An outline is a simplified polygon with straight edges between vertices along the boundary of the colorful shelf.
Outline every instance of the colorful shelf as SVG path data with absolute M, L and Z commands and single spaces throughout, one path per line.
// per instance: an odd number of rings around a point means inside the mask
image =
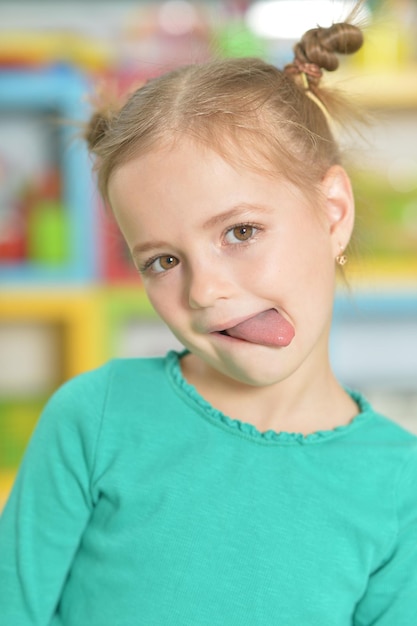
M 79 137 L 80 125 L 88 113 L 86 98 L 90 87 L 83 75 L 65 66 L 54 69 L 29 71 L 21 70 L 1 70 L 0 75 L 0 116 L 7 121 L 7 116 L 21 116 L 23 120 L 46 115 L 48 128 L 56 131 L 57 146 L 50 148 L 57 152 L 51 160 L 51 168 L 59 170 L 61 187 L 59 199 L 40 199 L 42 205 L 31 217 L 24 213 L 21 219 L 23 225 L 31 228 L 32 245 L 38 252 L 33 256 L 16 260 L 0 259 L 0 281 L 9 283 L 58 282 L 91 281 L 97 274 L 97 250 L 93 187 L 90 174 L 91 168 L 83 142 Z M 56 242 L 65 230 L 67 237 L 65 252 L 60 256 Z M 5 186 L 8 182 L 7 165 L 7 154 L 0 154 L 0 164 L 5 170 Z M 4 199 L 0 219 L 5 223 L 4 206 Z M 24 190 L 29 196 L 33 190 Z M 11 174 L 16 169 L 12 163 Z M 56 206 L 58 200 L 61 206 L 58 210 Z M 3 223 L 3 233 L 8 225 Z M 34 181 L 29 181 L 28 186 L 34 185 Z

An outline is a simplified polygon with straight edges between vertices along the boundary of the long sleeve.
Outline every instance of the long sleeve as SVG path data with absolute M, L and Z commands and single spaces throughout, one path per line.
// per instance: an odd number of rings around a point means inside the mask
M 374 572 L 370 578 L 366 593 L 358 605 L 355 613 L 354 626 L 417 626 L 417 451 L 415 447 L 401 472 L 396 496 L 398 521 L 398 531 L 389 556 L 383 564 Z
M 103 385 L 98 385 L 97 375 L 86 377 L 82 376 L 67 383 L 51 398 L 41 417 L 30 442 L 13 489 L 0 521 L 0 624 L 10 626 L 47 626 L 50 622 L 71 564 L 94 504 L 90 486 L 104 400 Z

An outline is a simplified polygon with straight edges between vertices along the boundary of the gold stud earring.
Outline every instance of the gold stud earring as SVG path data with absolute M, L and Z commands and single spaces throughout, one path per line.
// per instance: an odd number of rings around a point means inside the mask
M 348 259 L 348 258 L 343 252 L 343 248 L 344 247 L 340 246 L 340 254 L 336 256 L 336 260 L 335 258 L 337 264 L 342 267 L 347 263 Z

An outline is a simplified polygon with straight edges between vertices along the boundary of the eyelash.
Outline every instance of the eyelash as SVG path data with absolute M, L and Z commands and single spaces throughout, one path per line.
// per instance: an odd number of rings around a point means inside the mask
M 247 228 L 253 230 L 253 231 L 248 239 L 238 240 L 234 242 L 226 242 L 227 245 L 239 245 L 237 246 L 248 245 L 257 236 L 262 229 L 260 225 L 248 222 L 243 222 L 227 228 L 224 232 L 222 238 L 225 241 L 228 234 L 233 232 L 234 230 Z M 142 275 L 151 270 L 152 265 L 159 259 L 173 257 L 171 258 L 177 259 L 173 255 L 167 254 L 159 254 L 150 258 L 142 265 L 140 265 L 138 269 Z M 153 270 L 153 273 L 158 274 L 164 274 L 169 271 L 168 269 L 161 271 L 157 271 Z M 176 267 L 177 263 L 172 267 Z

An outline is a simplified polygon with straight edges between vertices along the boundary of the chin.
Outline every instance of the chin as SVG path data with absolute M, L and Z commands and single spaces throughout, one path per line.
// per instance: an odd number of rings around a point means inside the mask
M 287 376 L 283 374 L 282 376 L 276 375 L 271 375 L 271 372 L 266 373 L 263 376 L 261 372 L 257 372 L 256 376 L 251 376 L 247 374 L 241 374 L 228 376 L 235 380 L 243 385 L 255 388 L 259 388 L 268 387 L 272 386 L 281 382 L 287 378 Z
M 229 379 L 233 380 L 245 386 L 256 388 L 268 387 L 279 383 L 286 379 L 291 373 L 287 367 L 283 368 L 282 364 L 274 366 L 270 358 L 260 363 L 260 359 L 255 360 L 247 367 L 235 364 L 224 363 L 213 365 L 217 371 L 225 376 Z
M 245 387 L 259 388 L 272 386 L 286 379 L 297 368 L 290 365 L 287 348 L 274 348 L 251 344 L 234 345 L 235 341 L 231 344 L 236 350 L 224 349 L 223 345 L 221 349 L 196 345 L 185 341 L 182 337 L 182 343 L 198 361 L 197 371 L 207 379 L 216 379 L 224 378 L 229 385 L 233 381 Z

